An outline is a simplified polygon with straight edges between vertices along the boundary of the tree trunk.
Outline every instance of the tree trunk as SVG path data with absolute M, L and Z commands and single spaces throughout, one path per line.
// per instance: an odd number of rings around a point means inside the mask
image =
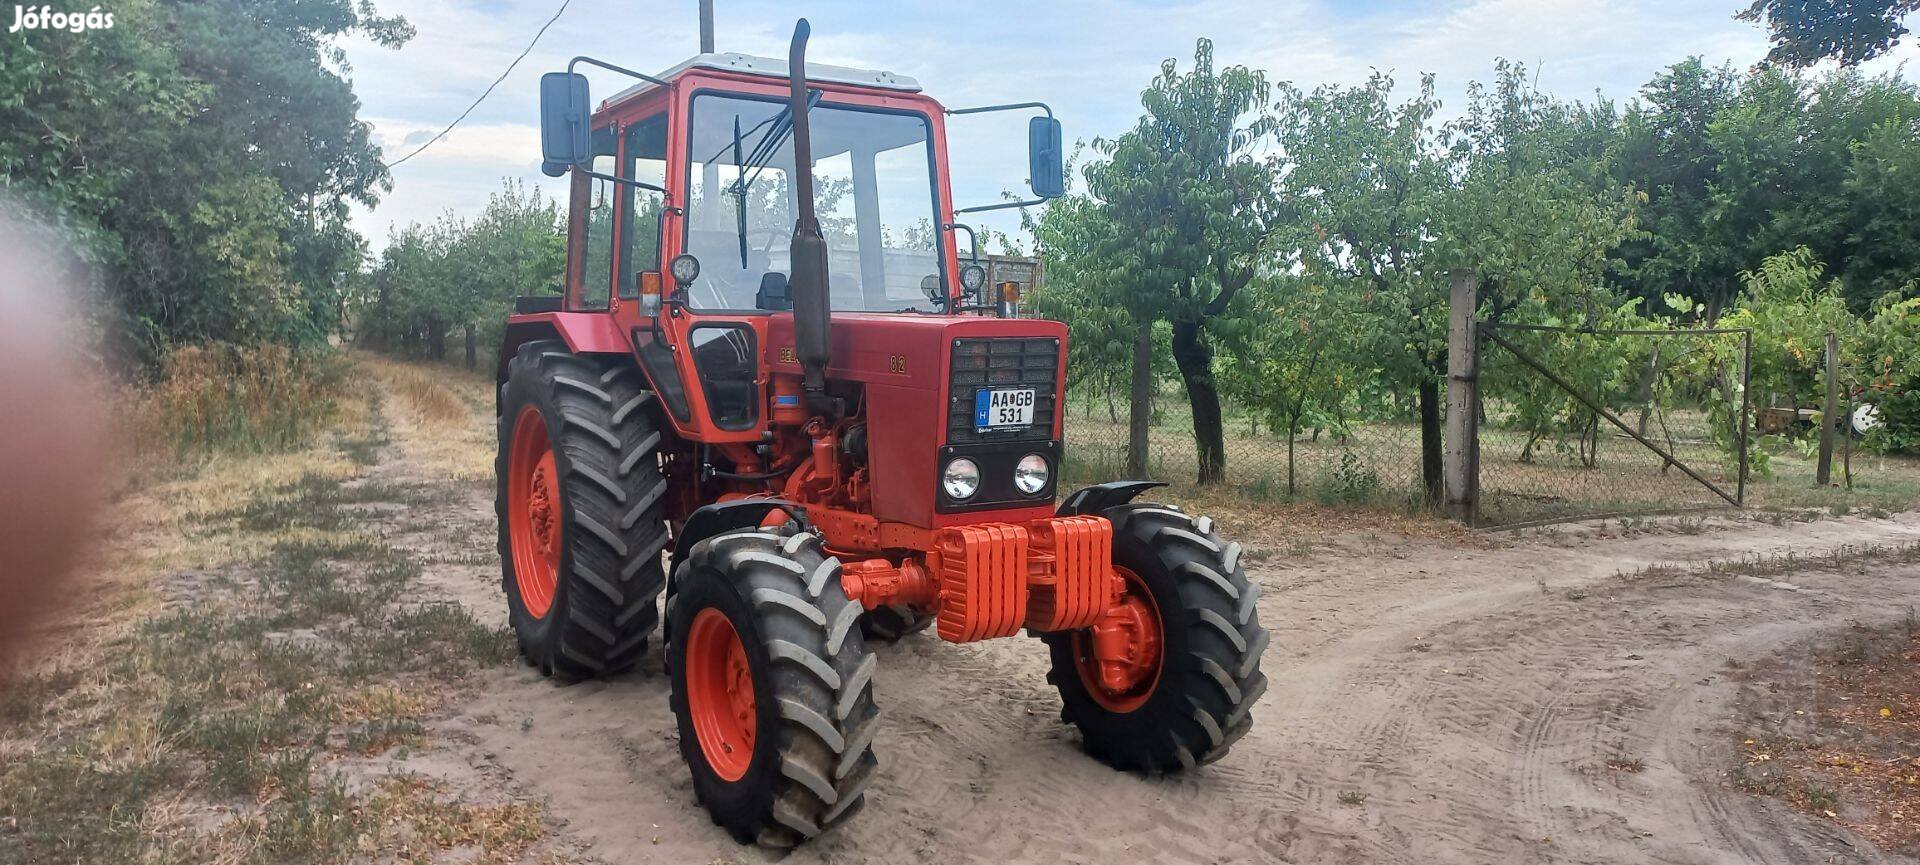
M 1152 413 L 1152 320 L 1148 319 L 1138 322 L 1133 346 L 1130 395 L 1129 436 L 1127 451 L 1127 474 L 1131 479 L 1148 479 L 1149 429 Z
M 1199 321 L 1175 321 L 1173 325 L 1172 352 L 1186 388 L 1192 413 L 1197 453 L 1197 483 L 1205 486 L 1223 481 L 1225 464 L 1223 420 L 1219 393 L 1212 371 L 1212 351 Z
M 1427 376 L 1420 383 L 1418 397 L 1421 423 L 1422 465 L 1422 477 L 1429 505 L 1437 506 L 1445 502 L 1442 476 L 1442 438 L 1439 383 L 1433 376 Z
M 464 331 L 464 353 L 465 369 L 472 370 L 477 367 L 477 334 L 475 324 L 466 324 Z
M 1287 478 L 1287 490 L 1289 502 L 1296 497 L 1296 470 L 1295 455 L 1298 427 L 1298 415 L 1297 413 L 1288 421 Z
M 446 327 L 437 320 L 430 320 L 427 333 L 428 351 L 430 359 L 438 361 L 445 359 L 445 335 Z

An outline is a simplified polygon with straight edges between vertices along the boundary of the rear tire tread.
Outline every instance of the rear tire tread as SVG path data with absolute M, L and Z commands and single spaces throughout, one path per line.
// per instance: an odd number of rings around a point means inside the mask
M 553 603 L 544 620 L 535 620 L 511 600 L 511 618 L 522 653 L 544 673 L 567 681 L 620 672 L 635 666 L 659 620 L 656 600 L 666 581 L 660 554 L 668 539 L 660 504 L 667 484 L 653 456 L 662 437 L 651 412 L 640 409 L 652 402 L 643 380 L 628 361 L 580 356 L 565 350 L 564 343 L 549 340 L 524 343 L 508 366 L 509 381 L 502 389 L 498 475 L 506 478 L 508 441 L 519 407 L 531 401 L 557 416 L 547 418 L 561 480 L 564 556 Z M 502 525 L 499 542 L 503 565 L 503 591 L 515 594 L 503 480 L 496 505 Z M 516 388 L 533 390 L 516 403 L 509 400 Z

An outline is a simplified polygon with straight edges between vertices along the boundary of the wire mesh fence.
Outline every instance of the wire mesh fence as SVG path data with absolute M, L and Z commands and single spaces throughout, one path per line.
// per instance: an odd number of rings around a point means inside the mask
M 1744 500 L 1746 475 L 1740 467 L 1752 440 L 1745 425 L 1750 333 L 1730 330 L 1562 330 L 1512 325 L 1487 326 L 1480 356 L 1478 447 L 1479 492 L 1476 525 L 1498 526 L 1605 515 L 1737 506 Z
M 1420 430 L 1417 417 L 1345 423 L 1338 428 L 1301 429 L 1295 436 L 1230 403 L 1224 405 L 1225 489 L 1256 501 L 1310 501 L 1416 510 L 1424 506 Z M 1066 422 L 1066 479 L 1070 482 L 1095 482 L 1128 476 L 1128 409 L 1124 396 L 1112 400 L 1090 393 L 1070 393 Z M 1192 483 L 1198 474 L 1198 452 L 1191 411 L 1183 392 L 1170 388 L 1157 393 L 1148 439 L 1147 477 L 1176 484 Z
M 1835 451 L 1832 486 L 1815 484 L 1817 433 L 1805 410 L 1781 412 L 1782 396 L 1756 392 L 1745 425 L 1750 466 L 1743 490 L 1739 471 L 1741 334 L 1680 331 L 1665 334 L 1523 333 L 1510 335 L 1514 343 L 1577 386 L 1628 428 L 1621 428 L 1496 347 L 1483 353 L 1478 468 L 1480 495 L 1476 525 L 1510 527 L 1576 519 L 1733 508 L 1729 496 L 1748 507 L 1848 511 L 1904 510 L 1920 505 L 1920 459 L 1871 452 L 1843 437 Z M 1226 472 L 1219 491 L 1258 502 L 1306 502 L 1415 512 L 1430 508 L 1423 479 L 1422 438 L 1413 389 L 1385 391 L 1373 416 L 1289 432 L 1239 405 L 1223 404 Z M 1075 390 L 1067 396 L 1065 482 L 1070 485 L 1129 477 L 1127 396 Z M 1179 485 L 1193 484 L 1198 472 L 1198 448 L 1185 392 L 1176 383 L 1166 383 L 1155 394 L 1145 476 Z M 1613 364 L 1594 364 L 1599 356 L 1616 358 Z M 1837 414 L 1852 412 L 1850 396 Z

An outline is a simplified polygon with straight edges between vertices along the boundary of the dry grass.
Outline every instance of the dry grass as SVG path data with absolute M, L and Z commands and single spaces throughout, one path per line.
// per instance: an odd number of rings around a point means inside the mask
M 1896 542 L 1887 544 L 1842 545 L 1821 553 L 1811 554 L 1795 553 L 1791 549 L 1782 553 L 1745 555 L 1735 559 L 1698 562 L 1656 563 L 1633 570 L 1615 573 L 1615 578 L 1625 580 L 1690 576 L 1741 576 L 1766 579 L 1814 570 L 1832 571 L 1876 565 L 1920 563 L 1920 542 Z
M 133 407 L 125 421 L 137 455 L 170 463 L 217 453 L 260 453 L 290 451 L 304 446 L 313 432 L 342 421 L 348 370 L 337 355 L 296 351 L 280 346 L 241 347 L 228 345 L 188 346 L 171 353 L 157 381 L 133 389 L 128 401 Z
M 1787 683 L 1762 683 L 1795 710 L 1766 712 L 1742 742 L 1742 762 L 1728 774 L 1735 785 L 1751 792 L 1779 798 L 1799 810 L 1857 831 L 1885 851 L 1910 856 L 1920 853 L 1920 757 L 1912 748 L 1920 732 L 1920 630 L 1911 618 L 1906 623 L 1884 628 L 1856 627 L 1835 644 L 1814 652 L 1803 662 L 1811 666 L 1811 677 Z
M 492 483 L 496 446 L 493 422 L 493 377 L 444 365 L 404 362 L 376 355 L 356 355 L 356 362 L 375 376 L 396 398 L 388 409 L 395 443 L 404 458 L 435 478 L 468 483 Z
M 1325 505 L 1313 503 L 1252 500 L 1234 490 L 1178 484 L 1146 493 L 1143 498 L 1175 504 L 1190 512 L 1214 517 L 1224 535 L 1243 544 L 1248 550 L 1266 553 L 1307 550 L 1317 542 L 1339 535 L 1374 535 L 1425 540 L 1484 548 L 1497 544 L 1496 540 L 1454 521 L 1426 512 L 1409 513 L 1401 509 L 1355 505 Z
M 331 427 L 309 429 L 303 446 L 265 457 L 258 438 L 228 440 L 228 450 L 200 437 L 167 470 L 147 472 L 116 501 L 107 539 L 69 609 L 36 640 L 44 652 L 0 683 L 0 862 L 89 863 L 524 861 L 542 836 L 540 808 L 528 802 L 468 803 L 413 778 L 377 778 L 355 784 L 340 775 L 337 760 L 425 744 L 423 720 L 468 669 L 507 661 L 511 640 L 451 605 L 416 602 L 420 561 L 388 545 L 353 512 L 361 503 L 405 503 L 433 493 L 364 481 L 391 433 L 377 390 L 346 391 L 328 411 Z M 163 404 L 195 406 L 191 389 L 178 382 Z

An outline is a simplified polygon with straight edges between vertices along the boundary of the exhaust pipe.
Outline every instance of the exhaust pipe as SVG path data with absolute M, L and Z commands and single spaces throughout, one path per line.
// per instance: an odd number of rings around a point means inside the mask
M 803 371 L 803 385 L 809 412 L 822 415 L 834 413 L 832 401 L 827 397 L 825 375 L 830 359 L 829 329 L 830 313 L 828 251 L 816 214 L 808 116 L 808 97 L 805 79 L 805 49 L 810 33 L 810 24 L 803 18 L 797 22 L 790 48 L 790 114 L 793 127 L 794 177 L 798 214 L 791 242 L 791 272 L 789 281 L 795 327 L 796 354 Z

